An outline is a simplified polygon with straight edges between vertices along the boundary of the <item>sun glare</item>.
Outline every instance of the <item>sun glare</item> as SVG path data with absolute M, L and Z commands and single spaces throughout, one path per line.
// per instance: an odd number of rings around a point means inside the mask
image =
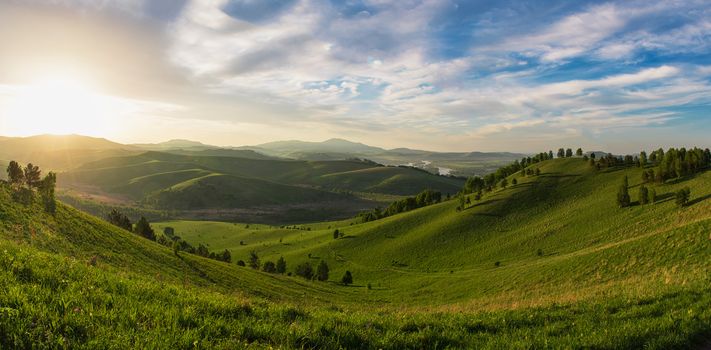
M 104 135 L 108 130 L 111 111 L 111 99 L 97 93 L 84 81 L 80 77 L 64 76 L 54 76 L 41 79 L 29 85 L 17 86 L 6 111 L 5 128 L 13 134 L 20 135 L 49 134 L 65 134 Z

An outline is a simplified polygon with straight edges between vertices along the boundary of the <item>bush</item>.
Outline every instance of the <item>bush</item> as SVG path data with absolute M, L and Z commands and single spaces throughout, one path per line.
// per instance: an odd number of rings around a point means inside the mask
M 676 192 L 675 199 L 676 197 L 676 204 L 680 207 L 687 205 L 690 197 L 690 190 L 687 186 L 686 188 L 680 190 Z
M 642 205 L 649 203 L 648 189 L 643 185 L 642 184 L 639 188 L 639 203 Z
M 353 279 L 352 275 L 350 271 L 346 271 L 343 276 L 341 280 L 341 283 L 347 286 L 353 283 Z
M 237 263 L 238 266 L 245 267 L 246 265 L 244 261 L 242 260 L 238 260 Z
M 321 260 L 318 266 L 317 265 L 316 278 L 320 281 L 324 281 L 328 280 L 329 274 L 329 270 L 328 266 L 325 261 Z
M 260 267 L 260 263 L 259 258 L 256 252 L 255 251 L 251 251 L 250 253 L 249 262 L 250 265 L 249 266 L 254 269 L 259 269 Z
M 276 271 L 277 273 L 284 274 L 286 271 L 287 266 L 284 258 L 282 257 L 280 257 L 276 264 Z
M 277 271 L 275 263 L 271 261 L 266 261 L 263 266 L 262 270 L 265 272 L 270 273 L 276 273 Z
M 297 266 L 295 271 L 296 275 L 300 276 L 308 280 L 312 279 L 314 274 L 313 268 L 309 262 L 307 262 L 297 265 Z

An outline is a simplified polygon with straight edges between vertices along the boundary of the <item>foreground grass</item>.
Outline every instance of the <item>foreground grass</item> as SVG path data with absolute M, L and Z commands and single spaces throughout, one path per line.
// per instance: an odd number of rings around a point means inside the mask
M 638 348 L 663 349 L 701 345 L 711 328 L 711 294 L 688 289 L 636 300 L 614 298 L 599 302 L 588 302 L 496 312 L 475 313 L 398 311 L 391 309 L 357 311 L 353 308 L 321 304 L 274 303 L 266 299 L 213 292 L 208 289 L 178 285 L 132 274 L 122 276 L 73 258 L 39 252 L 32 247 L 3 242 L 0 248 L 0 348 L 66 347 L 77 348 L 258 348 L 273 346 L 288 348 L 370 348 L 391 349 L 414 348 L 535 348 L 547 347 Z
M 263 260 L 286 256 L 290 272 L 297 262 L 327 260 L 332 269 L 331 282 L 313 282 L 294 277 L 273 275 L 172 251 L 61 204 L 56 215 L 47 215 L 39 204 L 24 206 L 13 202 L 9 189 L 0 185 L 0 348 L 378 348 L 387 349 L 416 348 L 685 348 L 706 345 L 711 335 L 711 274 L 709 236 L 711 229 L 711 173 L 656 187 L 661 195 L 687 185 L 693 189 L 692 205 L 678 209 L 668 200 L 649 206 L 636 206 L 622 210 L 614 207 L 614 189 L 623 173 L 633 178 L 636 168 L 594 173 L 570 159 L 541 164 L 544 175 L 537 178 L 520 178 L 517 186 L 494 193 L 458 213 L 451 201 L 365 224 L 347 221 L 302 225 L 291 229 L 260 225 L 191 222 L 169 222 L 184 239 L 207 240 L 213 250 L 234 244 L 233 259 L 245 258 L 249 250 L 257 250 Z M 355 286 L 346 287 L 333 283 L 346 268 L 354 272 Z M 334 240 L 331 232 L 337 227 L 345 231 L 346 237 Z

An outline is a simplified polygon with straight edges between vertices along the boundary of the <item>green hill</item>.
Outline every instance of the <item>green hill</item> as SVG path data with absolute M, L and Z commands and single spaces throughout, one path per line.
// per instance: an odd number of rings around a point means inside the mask
M 459 179 L 436 176 L 426 172 L 409 168 L 385 167 L 366 161 L 304 161 L 246 158 L 153 152 L 148 152 L 134 156 L 109 158 L 85 164 L 77 169 L 59 175 L 59 185 L 65 189 L 118 198 L 127 198 L 155 209 L 201 210 L 206 209 L 240 209 L 261 208 L 265 206 L 299 206 L 295 210 L 304 212 L 305 218 L 322 219 L 347 217 L 381 204 L 372 200 L 387 195 L 413 195 L 428 188 L 452 194 L 460 189 L 463 181 Z M 286 222 L 278 218 L 285 214 L 277 208 L 275 212 L 265 217 L 270 222 Z M 357 199 L 350 192 L 362 197 Z M 288 216 L 296 218 L 296 214 Z
M 263 273 L 182 253 L 176 257 L 169 249 L 137 237 L 60 204 L 56 217 L 43 213 L 39 205 L 27 207 L 14 203 L 6 187 L 0 191 L 0 286 L 9 292 L 0 294 L 0 339 L 4 347 L 71 344 L 92 347 L 126 346 L 135 347 L 198 347 L 371 348 L 679 348 L 705 345 L 711 335 L 711 264 L 711 171 L 654 187 L 661 198 L 657 203 L 620 209 L 614 200 L 622 176 L 629 175 L 634 202 L 642 169 L 616 168 L 597 171 L 578 158 L 540 162 L 541 176 L 517 177 L 518 184 L 489 194 L 458 212 L 454 200 L 362 224 L 351 220 L 278 228 L 270 226 L 196 222 L 168 222 L 154 227 L 174 226 L 177 235 L 194 244 L 207 243 L 211 250 L 231 249 L 234 260 L 247 258 L 249 251 L 256 251 L 262 262 L 285 257 L 290 273 L 298 263 L 326 261 L 331 269 L 329 282 L 306 282 L 299 278 Z M 682 187 L 689 187 L 693 196 L 688 206 L 679 209 L 669 195 Z M 354 273 L 355 285 L 347 287 L 336 284 L 346 269 Z M 335 229 L 345 232 L 343 238 L 333 239 Z
M 152 194 L 143 200 L 159 208 L 178 209 L 206 209 L 250 207 L 268 205 L 281 205 L 315 203 L 326 203 L 347 200 L 347 196 L 334 193 L 307 188 L 287 185 L 251 178 L 217 174 L 212 174 L 192 178 Z
M 137 154 L 138 150 L 132 147 L 112 142 L 102 138 L 96 138 L 78 135 L 39 135 L 28 137 L 14 137 L 0 138 L 0 159 L 9 160 L 14 160 L 24 163 L 32 162 L 36 164 L 42 164 L 44 168 L 56 170 L 67 170 L 88 162 L 109 157 L 113 157 Z

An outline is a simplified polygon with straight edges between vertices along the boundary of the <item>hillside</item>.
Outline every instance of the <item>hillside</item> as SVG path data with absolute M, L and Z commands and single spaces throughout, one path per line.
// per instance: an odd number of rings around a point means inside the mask
M 43 165 L 46 169 L 61 170 L 67 170 L 78 166 L 84 163 L 110 157 L 130 155 L 138 153 L 137 149 L 101 138 L 96 138 L 78 135 L 40 135 L 28 137 L 14 137 L 0 138 L 0 160 L 15 160 L 23 163 L 32 162 Z
M 543 175 L 536 177 L 518 177 L 519 184 L 485 197 L 461 212 L 455 211 L 455 200 L 364 224 L 334 223 L 331 228 L 308 235 L 294 230 L 258 231 L 243 230 L 230 237 L 230 231 L 220 230 L 214 233 L 189 225 L 187 231 L 181 229 L 181 223 L 169 223 L 188 241 L 193 234 L 201 235 L 194 242 L 208 243 L 215 249 L 229 248 L 243 255 L 255 248 L 264 258 L 275 259 L 282 255 L 292 260 L 309 254 L 329 259 L 338 273 L 349 269 L 387 290 L 394 299 L 406 297 L 411 303 L 426 303 L 434 299 L 489 307 L 506 305 L 513 300 L 522 305 L 565 299 L 579 299 L 613 291 L 621 293 L 662 289 L 708 281 L 711 268 L 707 263 L 710 256 L 711 206 L 711 171 L 684 181 L 657 186 L 657 191 L 662 199 L 658 204 L 619 209 L 614 202 L 616 189 L 623 174 L 630 175 L 633 195 L 641 173 L 639 169 L 616 169 L 598 172 L 579 159 L 545 161 L 540 167 Z M 690 206 L 679 210 L 670 198 L 671 192 L 688 185 L 694 194 Z M 331 237 L 334 227 L 344 231 L 347 238 L 335 240 Z M 246 239 L 249 244 L 241 247 L 238 243 Z M 502 267 L 493 266 L 497 260 Z M 539 248 L 543 256 L 536 255 Z
M 364 224 L 348 221 L 308 224 L 293 228 L 218 223 L 172 222 L 154 226 L 171 225 L 178 235 L 195 244 L 208 242 L 211 250 L 230 248 L 234 259 L 246 259 L 249 251 L 256 250 L 262 261 L 285 257 L 290 272 L 298 262 L 326 260 L 331 268 L 330 281 L 337 281 L 346 269 L 352 271 L 356 282 L 352 287 L 263 273 L 182 253 L 177 257 L 169 250 L 61 205 L 55 218 L 43 213 L 39 206 L 24 207 L 13 202 L 6 188 L 0 191 L 1 240 L 0 283 L 11 291 L 0 295 L 0 310 L 11 317 L 0 319 L 0 340 L 6 348 L 25 342 L 52 344 L 89 344 L 101 347 L 119 343 L 130 333 L 133 346 L 181 347 L 196 341 L 204 347 L 279 346 L 290 348 L 317 347 L 412 348 L 416 347 L 489 348 L 511 347 L 672 348 L 699 345 L 711 336 L 710 249 L 711 212 L 711 171 L 655 187 L 662 200 L 655 204 L 620 209 L 613 203 L 621 175 L 629 175 L 633 189 L 642 170 L 636 168 L 595 171 L 578 158 L 540 162 L 541 176 L 517 177 L 518 184 L 485 196 L 460 212 L 454 200 Z M 688 185 L 693 198 L 687 207 L 678 208 L 667 194 Z M 345 232 L 344 238 L 332 239 L 335 227 Z M 42 335 L 52 328 L 61 337 L 47 338 Z M 97 255 L 97 266 L 85 263 Z
M 59 174 L 59 185 L 64 189 L 105 197 L 112 197 L 127 204 L 134 202 L 156 209 L 200 210 L 207 209 L 223 210 L 230 209 L 248 210 L 263 213 L 262 218 L 270 222 L 293 222 L 297 212 L 302 212 L 302 219 L 321 220 L 347 217 L 382 204 L 371 200 L 382 195 L 412 195 L 429 188 L 446 193 L 454 193 L 461 188 L 463 180 L 438 176 L 417 169 L 380 166 L 371 162 L 353 160 L 349 161 L 301 161 L 277 159 L 262 159 L 153 152 L 147 152 L 127 157 L 114 157 L 88 163 L 74 170 Z M 285 216 L 285 211 L 295 211 L 286 221 L 279 216 Z M 182 217 L 192 216 L 183 212 Z

